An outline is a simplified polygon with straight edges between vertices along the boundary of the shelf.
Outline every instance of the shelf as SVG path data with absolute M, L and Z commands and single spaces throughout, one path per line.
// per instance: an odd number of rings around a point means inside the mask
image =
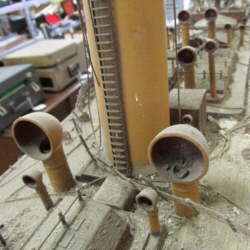
M 42 4 L 45 4 L 52 1 L 50 0 L 32 0 L 24 2 L 12 4 L 7 6 L 3 7 L 0 8 L 0 15 L 2 15 L 13 12 L 20 10 L 25 8 L 25 6 L 28 8 L 35 6 L 38 6 Z

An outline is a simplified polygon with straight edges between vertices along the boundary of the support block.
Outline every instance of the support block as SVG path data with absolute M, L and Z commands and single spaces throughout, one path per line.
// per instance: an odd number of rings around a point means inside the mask
M 193 121 L 191 125 L 192 125 L 198 129 L 204 134 L 206 134 L 206 121 L 207 117 L 206 106 L 206 92 L 208 92 L 204 89 L 180 89 L 180 97 L 181 117 L 181 121 L 179 121 L 178 104 L 178 89 L 173 89 L 170 93 L 170 116 L 171 122 L 170 120 L 171 125 L 182 123 L 184 123 L 183 121 L 183 117 L 188 114 L 189 114 L 193 117 Z
M 134 199 L 135 195 L 135 191 L 134 187 L 130 184 L 122 180 L 118 177 L 111 176 L 106 179 L 102 185 L 93 198 L 93 200 L 103 203 L 110 206 L 125 210 L 128 210 L 132 203 Z
M 116 250 L 127 250 L 131 241 L 131 237 L 128 224 L 115 212 L 113 208 L 97 202 L 89 201 L 86 206 L 75 221 L 73 225 L 71 226 L 69 231 L 64 235 L 64 239 L 59 243 L 59 249 L 84 250 L 97 250 L 101 249 Z

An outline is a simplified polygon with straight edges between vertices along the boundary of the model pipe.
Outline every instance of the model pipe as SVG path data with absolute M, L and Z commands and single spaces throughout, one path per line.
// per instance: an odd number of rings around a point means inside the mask
M 195 73 L 194 64 L 196 60 L 196 50 L 190 46 L 184 46 L 186 47 L 182 47 L 177 53 L 177 59 L 179 63 L 183 66 L 184 70 L 185 88 L 195 88 Z
M 204 14 L 204 18 L 207 20 L 208 24 L 208 38 L 215 39 L 216 35 L 216 25 L 215 23 L 218 15 L 217 10 L 213 8 L 210 8 L 206 10 Z
M 190 42 L 190 18 L 191 16 L 189 12 L 185 10 L 181 10 L 178 14 L 177 16 L 179 21 L 182 25 L 182 45 L 184 46 L 191 45 L 189 44 Z
M 136 201 L 139 207 L 146 211 L 147 212 L 149 221 L 151 234 L 159 234 L 160 232 L 160 226 L 158 212 L 157 204 L 158 200 L 158 196 L 156 192 L 156 191 L 151 188 L 147 188 L 143 190 L 136 196 Z
M 47 173 L 54 190 L 57 192 L 64 192 L 68 190 L 75 185 L 75 184 L 64 153 L 62 144 L 63 134 L 62 128 L 60 122 L 56 118 L 49 114 L 41 112 L 34 112 L 19 118 L 13 123 L 12 127 L 12 131 L 14 139 L 19 149 L 34 159 L 42 161 Z
M 213 39 L 209 39 L 205 41 L 204 48 L 205 50 L 208 54 L 209 65 L 209 69 L 210 87 L 210 93 L 212 97 L 216 97 L 217 92 L 216 87 L 216 81 L 215 64 L 215 57 L 214 52 L 217 50 L 218 46 L 216 42 L 217 41 L 211 40 Z
M 232 25 L 230 24 L 225 24 L 224 28 L 227 34 L 227 42 L 229 45 L 232 41 L 233 33 Z
M 244 43 L 245 29 L 245 25 L 241 25 L 239 28 L 240 32 L 240 38 L 239 47 L 242 47 Z
M 184 198 L 188 198 L 196 202 L 200 202 L 200 197 L 198 189 L 199 185 L 199 181 L 206 173 L 208 169 L 208 147 L 206 139 L 199 130 L 189 125 L 183 124 L 178 124 L 167 128 L 160 132 L 152 141 L 149 146 L 148 153 L 150 162 L 162 176 L 172 182 L 172 188 L 174 195 Z M 176 210 L 176 214 L 180 216 L 190 217 L 196 215 L 196 212 L 191 208 L 177 202 L 175 204 Z
M 42 174 L 41 172 L 37 170 L 34 170 L 28 174 L 23 176 L 22 179 L 25 185 L 35 190 L 39 196 L 42 202 L 46 209 L 47 210 L 49 210 L 52 206 L 53 208 L 53 202 L 51 198 L 50 197 L 45 185 L 44 184 L 42 178 Z

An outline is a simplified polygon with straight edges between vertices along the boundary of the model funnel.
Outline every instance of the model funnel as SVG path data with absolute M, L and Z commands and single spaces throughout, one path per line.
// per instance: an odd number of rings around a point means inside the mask
M 169 124 L 167 55 L 166 26 L 163 0 L 154 1 L 150 0 L 137 1 L 125 0 L 83 0 L 87 32 L 87 37 L 90 49 L 90 56 L 95 72 L 94 80 L 103 138 L 104 155 L 118 170 L 128 175 L 134 172 L 140 172 L 141 168 L 148 166 L 147 146 L 155 134 Z
M 63 192 L 69 189 L 75 185 L 74 181 L 70 170 L 64 153 L 62 144 L 63 134 L 62 128 L 60 122 L 56 118 L 49 114 L 41 112 L 34 112 L 19 118 L 13 123 L 12 127 L 12 131 L 14 139 L 17 145 L 21 150 L 32 158 L 42 161 L 46 170 L 51 183 L 53 187 L 56 192 Z
M 149 154 L 150 163 L 158 170 L 161 175 L 172 182 L 173 193 L 179 197 L 188 198 L 196 202 L 200 200 L 198 191 L 199 181 L 206 173 L 208 169 L 208 147 L 206 139 L 199 130 L 189 125 L 178 124 L 167 128 L 159 133 L 152 141 L 149 147 L 148 156 Z M 196 214 L 194 210 L 177 202 L 176 205 L 176 215 L 189 217 Z

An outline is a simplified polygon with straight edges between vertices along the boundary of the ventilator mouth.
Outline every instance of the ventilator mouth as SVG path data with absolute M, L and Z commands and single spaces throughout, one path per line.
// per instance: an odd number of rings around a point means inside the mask
M 35 189 L 37 186 L 37 182 L 34 178 L 30 177 L 32 176 L 24 175 L 22 178 L 25 185 L 30 186 L 28 187 L 33 188 Z
M 48 159 L 51 155 L 52 154 L 52 150 L 51 143 L 48 137 L 45 133 L 39 126 L 34 123 L 30 121 L 22 120 L 20 120 L 15 124 L 14 129 L 14 136 L 18 145 L 23 152 L 36 159 L 40 160 L 44 160 Z
M 167 29 L 170 31 L 168 32 L 174 33 L 175 31 L 175 29 L 171 27 L 172 28 Z
M 228 31 L 232 30 L 232 25 L 230 24 L 225 24 L 224 27 L 225 30 Z
M 151 200 L 146 197 L 142 196 L 138 198 L 138 204 L 142 207 L 151 207 L 153 204 Z
M 149 212 L 151 212 L 155 210 L 157 206 L 158 196 L 155 190 L 154 190 L 150 188 L 147 188 L 143 190 L 136 196 L 136 201 L 139 207 L 140 207 L 146 211 Z
M 245 24 L 246 24 L 247 20 L 246 16 L 245 18 L 244 16 L 241 20 L 242 23 Z
M 184 124 L 189 124 L 190 126 L 193 122 L 193 118 L 192 115 L 188 114 L 184 115 L 182 119 Z
M 182 23 L 186 23 L 190 21 L 190 17 L 191 17 L 189 12 L 185 10 L 181 10 L 178 14 L 178 20 Z
M 244 31 L 245 30 L 245 26 L 244 25 L 240 25 L 242 26 L 239 26 L 239 30 Z
M 215 52 L 217 50 L 218 46 L 216 42 L 217 41 L 211 40 L 209 40 L 205 42 L 204 48 L 206 52 L 211 53 Z
M 184 47 L 178 51 L 177 55 L 177 59 L 181 64 L 186 65 L 190 65 L 194 63 L 196 59 L 196 55 L 195 50 L 190 47 Z
M 200 178 L 204 172 L 204 168 L 203 168 L 205 161 L 203 158 L 202 154 L 199 150 L 194 144 L 187 140 L 183 138 L 172 136 L 174 137 L 170 137 L 162 138 L 154 144 L 151 153 L 151 158 L 154 165 L 164 176 L 173 181 L 178 182 L 190 182 Z
M 213 8 L 210 8 L 206 10 L 204 14 L 205 19 L 208 21 L 212 21 L 216 19 L 218 15 L 217 12 L 217 10 Z

